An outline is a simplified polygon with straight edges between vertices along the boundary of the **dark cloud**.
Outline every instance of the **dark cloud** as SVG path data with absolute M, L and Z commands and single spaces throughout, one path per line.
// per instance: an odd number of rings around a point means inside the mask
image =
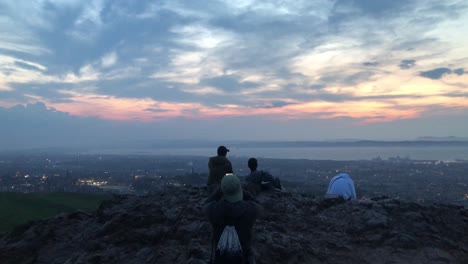
M 436 80 L 439 79 L 441 79 L 444 75 L 453 74 L 459 75 L 464 75 L 465 73 L 464 69 L 462 68 L 455 69 L 453 70 L 449 68 L 437 68 L 432 70 L 420 72 L 420 76 Z
M 465 13 L 468 9 L 468 4 L 464 1 L 455 2 L 447 1 L 442 1 L 438 2 L 435 2 L 431 5 L 427 5 L 419 11 L 432 15 L 433 17 L 434 15 L 446 17 L 451 19 L 455 19 L 459 18 L 460 15 Z
M 114 50 L 119 51 L 119 61 L 126 63 L 133 63 L 133 58 L 146 57 L 150 54 L 146 46 L 151 49 L 158 47 L 160 52 L 151 54 L 153 70 L 166 67 L 170 60 L 169 49 L 181 47 L 175 40 L 177 36 L 171 31 L 174 26 L 180 26 L 194 21 L 172 11 L 162 8 L 155 10 L 151 17 L 137 18 L 136 16 L 148 11 L 148 5 L 155 3 L 146 0 L 133 3 L 122 1 L 107 1 L 99 15 L 100 23 L 90 20 L 84 20 L 80 17 L 86 9 L 81 5 L 61 5 L 46 1 L 43 7 L 47 9 L 49 23 L 53 25 L 53 29 L 31 28 L 38 41 L 51 52 L 36 56 L 44 65 L 48 65 L 47 74 L 65 74 L 69 72 L 78 73 L 80 68 L 87 64 L 97 61 L 106 54 Z M 16 53 L 18 58 L 27 60 L 32 56 Z
M 161 80 L 151 78 L 136 77 L 128 78 L 109 80 L 101 80 L 93 83 L 96 88 L 96 93 L 103 94 L 107 94 L 123 98 L 151 98 L 158 101 L 172 101 L 187 102 L 193 100 L 192 94 L 183 91 L 182 89 L 186 88 L 186 85 L 181 83 L 161 81 Z
M 462 75 L 466 73 L 465 72 L 463 68 L 461 68 L 453 70 L 454 73 L 458 75 Z
M 145 110 L 145 111 L 157 113 L 162 113 L 167 112 L 169 111 L 165 109 L 153 108 L 147 108 L 143 110 Z
M 10 83 L 10 86 L 14 88 L 12 92 L 18 97 L 23 97 L 25 94 L 38 96 L 43 98 L 47 98 L 51 102 L 69 102 L 70 95 L 59 91 L 67 91 L 78 90 L 79 85 L 67 83 Z
M 439 38 L 429 38 L 425 37 L 427 38 L 413 39 L 409 40 L 405 40 L 399 43 L 392 48 L 394 50 L 398 51 L 402 50 L 405 51 L 409 51 L 417 49 L 421 47 L 433 45 L 439 42 Z
M 467 98 L 468 96 L 468 92 L 464 92 L 466 93 L 448 93 L 442 94 L 442 96 L 453 97 L 462 97 Z
M 346 85 L 355 85 L 361 82 L 369 80 L 374 74 L 375 76 L 375 72 L 371 71 L 362 71 L 350 74 L 344 73 L 346 72 L 337 71 L 335 72 L 330 72 L 320 78 L 319 81 L 323 83 L 330 84 L 336 83 Z
M 150 98 L 156 101 L 175 102 L 184 102 L 188 103 L 197 102 L 201 103 L 207 106 L 215 107 L 219 104 L 244 104 L 242 97 L 233 97 L 232 95 L 206 94 L 200 94 L 196 92 L 198 87 L 187 84 L 151 78 L 138 78 L 129 78 L 109 80 L 101 80 L 94 82 L 90 82 L 84 85 L 95 87 L 94 93 L 100 94 L 111 95 L 120 98 Z M 242 83 L 237 87 L 245 86 L 249 86 L 248 83 Z M 223 84 L 219 79 L 218 81 Z
M 312 84 L 314 85 L 309 85 L 307 88 L 314 90 L 318 90 L 323 89 L 328 86 L 324 85 L 326 84 Z
M 0 99 L 1 97 L 2 101 L 13 102 L 20 102 L 27 101 L 27 98 L 25 97 L 23 93 L 16 90 L 0 90 Z
M 367 66 L 372 67 L 378 66 L 380 64 L 377 62 L 366 62 L 362 63 L 363 66 Z
M 344 84 L 353 85 L 355 85 L 361 82 L 369 80 L 375 73 L 370 71 L 362 71 L 357 73 L 356 73 L 346 77 L 343 80 Z
M 432 70 L 420 72 L 420 76 L 427 78 L 434 79 L 434 80 L 439 79 L 443 77 L 443 75 L 452 73 L 452 70 L 448 68 L 437 68 Z
M 228 92 L 237 91 L 240 89 L 250 88 L 254 88 L 258 86 L 258 84 L 253 82 L 242 82 L 240 81 L 240 77 L 236 75 L 221 75 L 223 76 L 219 76 L 211 78 L 205 78 L 200 80 L 200 85 L 204 85 L 209 86 L 223 90 Z
M 399 65 L 400 69 L 409 69 L 414 67 L 416 62 L 415 60 L 402 60 Z
M 373 100 L 378 99 L 376 100 L 387 99 L 407 99 L 409 98 L 414 99 L 418 99 L 423 98 L 426 96 L 416 95 L 397 94 L 395 95 L 388 95 L 382 94 L 384 95 L 365 96 L 361 96 L 355 97 L 355 96 L 348 98 L 351 100 Z
M 279 108 L 289 105 L 290 105 L 295 103 L 291 103 L 283 101 L 273 101 L 269 103 L 270 104 L 260 106 L 258 107 L 265 108 Z
M 370 16 L 377 17 L 381 18 L 385 16 L 389 16 L 395 13 L 402 12 L 409 12 L 415 7 L 415 3 L 411 1 L 401 0 L 385 1 L 363 0 L 337 0 L 334 9 L 339 11 L 342 7 L 347 8 L 356 8 L 362 13 Z

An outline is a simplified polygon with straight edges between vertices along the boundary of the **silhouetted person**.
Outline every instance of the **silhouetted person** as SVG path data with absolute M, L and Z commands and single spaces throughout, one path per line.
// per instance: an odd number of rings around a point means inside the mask
M 250 192 L 254 194 L 258 193 L 263 190 L 269 190 L 274 189 L 283 190 L 280 181 L 277 177 L 273 177 L 272 175 L 267 172 L 261 170 L 259 171 L 257 170 L 258 166 L 258 161 L 254 158 L 250 158 L 248 161 L 248 166 L 251 172 L 246 178 L 247 185 Z
M 326 195 L 338 195 L 342 197 L 343 197 L 343 199 L 347 201 L 352 200 L 356 200 L 356 193 L 354 183 L 349 174 L 347 173 L 340 173 L 332 178 L 330 181 L 328 189 Z
M 222 192 L 222 199 L 208 203 L 205 207 L 205 212 L 213 228 L 212 241 L 212 256 L 215 264 L 238 263 L 244 263 L 251 264 L 255 263 L 252 247 L 253 235 L 253 226 L 260 211 L 260 207 L 254 202 L 250 200 L 244 200 L 244 196 L 239 178 L 234 175 L 226 175 L 222 180 L 220 188 Z M 239 255 L 232 257 L 223 254 L 220 249 L 227 238 L 232 242 L 232 235 L 224 236 L 220 243 L 220 239 L 225 231 L 226 227 L 236 233 L 242 249 L 242 251 Z M 233 231 L 232 227 L 236 228 Z
M 232 165 L 230 161 L 226 157 L 228 150 L 225 146 L 219 146 L 217 150 L 217 156 L 210 157 L 208 164 L 209 170 L 209 175 L 207 184 L 210 192 L 211 193 L 217 189 L 223 178 L 227 173 L 233 173 Z

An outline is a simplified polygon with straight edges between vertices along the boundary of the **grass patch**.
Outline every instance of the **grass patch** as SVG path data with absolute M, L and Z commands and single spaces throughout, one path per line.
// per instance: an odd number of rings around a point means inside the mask
M 103 201 L 113 198 L 108 194 L 93 194 L 71 193 L 14 193 L 6 192 L 4 193 L 0 193 L 0 232 L 9 231 L 17 225 L 25 223 L 34 220 L 45 219 L 60 213 L 69 213 L 77 210 L 92 211 L 96 210 Z

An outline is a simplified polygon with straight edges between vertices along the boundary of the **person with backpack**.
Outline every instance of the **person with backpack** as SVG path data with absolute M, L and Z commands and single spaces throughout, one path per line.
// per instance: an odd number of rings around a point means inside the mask
M 216 264 L 254 264 L 255 262 L 252 246 L 253 242 L 253 227 L 260 212 L 260 207 L 253 201 L 244 199 L 240 179 L 234 175 L 227 175 L 222 178 L 220 190 L 224 193 L 220 200 L 210 202 L 205 207 L 205 212 L 210 223 L 213 229 L 211 263 Z
M 274 177 L 269 173 L 263 170 L 257 171 L 258 164 L 258 160 L 254 158 L 250 158 L 248 161 L 248 166 L 251 172 L 245 179 L 247 183 L 249 191 L 254 194 L 256 194 L 264 190 L 270 190 L 275 189 L 279 190 L 284 191 L 284 190 L 278 177 Z

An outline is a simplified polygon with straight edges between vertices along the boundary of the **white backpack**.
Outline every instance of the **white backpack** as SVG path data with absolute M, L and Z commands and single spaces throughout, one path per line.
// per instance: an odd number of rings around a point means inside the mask
M 241 257 L 242 255 L 242 249 L 238 235 L 235 226 L 230 225 L 226 225 L 221 235 L 217 245 L 217 252 L 218 250 L 220 256 L 231 257 Z

